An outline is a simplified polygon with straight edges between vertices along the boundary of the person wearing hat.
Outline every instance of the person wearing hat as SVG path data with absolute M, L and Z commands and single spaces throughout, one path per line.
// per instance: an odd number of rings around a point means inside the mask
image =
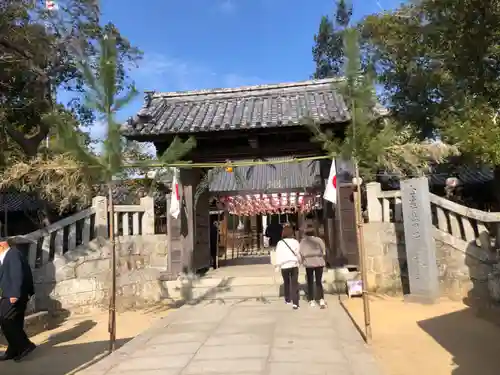
M 30 297 L 34 295 L 34 284 L 31 269 L 26 258 L 21 252 L 6 239 L 0 239 L 0 326 L 8 344 L 7 351 L 0 357 L 0 361 L 13 360 L 17 362 L 22 360 L 36 348 L 35 344 L 30 341 L 24 330 L 24 323 L 25 313 Z

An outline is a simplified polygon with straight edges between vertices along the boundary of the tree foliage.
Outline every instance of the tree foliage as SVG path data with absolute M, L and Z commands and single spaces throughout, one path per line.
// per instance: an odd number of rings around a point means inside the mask
M 138 61 L 142 54 L 123 37 L 112 23 L 101 26 L 99 19 L 99 8 L 95 0 L 66 0 L 58 1 L 59 9 L 53 12 L 46 11 L 44 1 L 23 0 L 5 0 L 0 3 L 0 120 L 4 130 L 0 136 L 2 143 L 9 144 L 9 150 L 20 150 L 22 154 L 31 157 L 36 156 L 43 140 L 54 131 L 51 122 L 41 121 L 47 114 L 55 110 L 66 111 L 77 119 L 76 126 L 90 126 L 95 120 L 95 109 L 87 105 L 83 99 L 83 94 L 86 89 L 85 78 L 78 68 L 77 60 L 82 54 L 89 63 L 92 70 L 96 71 L 99 51 L 98 40 L 105 34 L 112 35 L 117 41 L 117 84 L 120 90 L 126 89 L 130 84 L 127 74 L 128 67 Z M 56 108 L 55 100 L 57 92 L 65 91 L 71 99 L 62 107 Z
M 103 145 L 103 149 L 101 155 L 96 155 L 83 146 L 77 134 L 68 127 L 65 121 L 54 121 L 57 125 L 57 135 L 62 149 L 80 163 L 81 168 L 88 171 L 88 175 L 94 176 L 95 180 L 108 184 L 111 191 L 111 184 L 113 180 L 123 175 L 124 170 L 128 168 L 124 157 L 127 143 L 121 136 L 120 129 L 120 124 L 116 122 L 116 113 L 130 102 L 137 93 L 133 85 L 128 92 L 121 92 L 119 82 L 120 77 L 118 61 L 119 56 L 118 39 L 111 33 L 102 38 L 100 42 L 98 66 L 97 71 L 82 54 L 78 64 L 88 88 L 86 96 L 86 106 L 95 109 L 101 121 L 106 124 L 106 139 Z M 191 138 L 184 142 L 176 137 L 156 163 L 168 165 L 180 159 L 195 146 L 195 140 Z M 135 167 L 147 168 L 150 163 L 149 161 L 135 161 Z
M 318 79 L 342 75 L 342 71 L 344 55 L 343 46 L 343 36 L 345 29 L 349 26 L 353 10 L 352 5 L 349 0 L 337 0 L 336 3 L 335 15 L 333 20 L 327 16 L 323 16 L 320 22 L 318 33 L 314 35 L 314 45 L 312 49 L 313 58 L 316 68 L 313 78 Z
M 0 189 L 13 189 L 14 191 L 25 192 L 30 194 L 35 193 L 41 200 L 53 203 L 53 206 L 62 212 L 69 208 L 87 205 L 91 202 L 93 189 L 92 188 L 93 181 L 87 170 L 83 168 L 81 163 L 69 155 L 60 154 L 49 158 L 42 157 L 40 156 L 26 160 L 21 160 L 8 166 L 4 171 L 0 183 Z
M 362 23 L 363 36 L 372 45 L 376 55 L 379 78 L 385 89 L 387 102 L 400 120 L 411 124 L 423 137 L 431 135 L 437 128 L 446 135 L 449 128 L 472 120 L 468 115 L 477 116 L 476 110 L 470 112 L 471 106 L 488 106 L 494 114 L 499 107 L 500 91 L 500 33 L 498 26 L 500 19 L 500 0 L 479 1 L 475 0 L 445 0 L 441 1 L 423 0 L 405 5 L 393 12 L 369 16 Z M 453 130 L 455 136 L 466 133 Z M 485 138 L 489 143 L 493 138 Z
M 341 92 L 351 113 L 351 121 L 342 137 L 337 139 L 332 132 L 324 132 L 315 124 L 310 122 L 308 126 L 314 134 L 313 140 L 321 143 L 324 149 L 333 157 L 341 156 L 347 159 L 353 158 L 358 162 L 361 174 L 367 180 L 373 179 L 378 171 L 385 170 L 400 176 L 415 175 L 421 175 L 428 171 L 431 162 L 441 162 L 448 156 L 457 152 L 456 148 L 440 143 L 425 141 L 420 143 L 410 128 L 404 127 L 381 114 L 377 107 L 377 101 L 374 85 L 374 77 L 368 72 L 363 72 L 359 42 L 359 35 L 357 29 L 349 29 L 344 32 L 344 44 L 345 60 L 343 69 L 345 73 L 345 81 L 337 89 Z

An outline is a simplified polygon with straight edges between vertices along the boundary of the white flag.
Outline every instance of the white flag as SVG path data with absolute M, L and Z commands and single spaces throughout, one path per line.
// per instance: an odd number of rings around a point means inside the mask
M 325 200 L 329 201 L 334 204 L 337 202 L 337 186 L 336 165 L 335 160 L 332 160 L 332 162 L 328 179 L 326 183 L 326 185 L 323 197 Z
M 170 206 L 170 214 L 173 218 L 177 219 L 180 213 L 180 203 L 179 186 L 177 178 L 177 171 L 174 170 L 174 172 L 170 197 L 171 197 Z

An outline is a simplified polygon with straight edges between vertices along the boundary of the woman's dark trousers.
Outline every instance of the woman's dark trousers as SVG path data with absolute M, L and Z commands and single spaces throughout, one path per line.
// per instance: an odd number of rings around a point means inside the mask
M 284 291 L 285 301 L 289 303 L 291 302 L 295 305 L 299 306 L 298 276 L 299 270 L 297 266 L 292 268 L 282 269 L 281 271 L 283 279 L 284 287 Z
M 323 267 L 310 267 L 306 269 L 307 291 L 308 302 L 315 300 L 318 301 L 324 298 L 324 293 L 322 283 Z M 314 295 L 314 291 L 316 291 L 316 296 Z

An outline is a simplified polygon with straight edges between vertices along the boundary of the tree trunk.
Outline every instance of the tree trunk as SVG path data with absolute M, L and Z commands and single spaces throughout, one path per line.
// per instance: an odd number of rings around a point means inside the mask
M 5 128 L 7 133 L 13 141 L 17 143 L 26 155 L 30 158 L 35 157 L 38 153 L 38 149 L 42 141 L 48 136 L 49 132 L 49 127 L 43 123 L 39 127 L 38 133 L 31 137 L 27 137 L 24 133 L 20 131 L 10 124 L 6 124 Z
M 113 191 L 112 183 L 108 183 L 108 201 L 109 223 L 109 238 L 111 245 L 111 268 L 112 278 L 110 295 L 109 312 L 108 333 L 109 331 L 109 351 L 110 353 L 114 351 L 116 346 L 116 280 L 116 255 L 115 232 L 114 212 Z

